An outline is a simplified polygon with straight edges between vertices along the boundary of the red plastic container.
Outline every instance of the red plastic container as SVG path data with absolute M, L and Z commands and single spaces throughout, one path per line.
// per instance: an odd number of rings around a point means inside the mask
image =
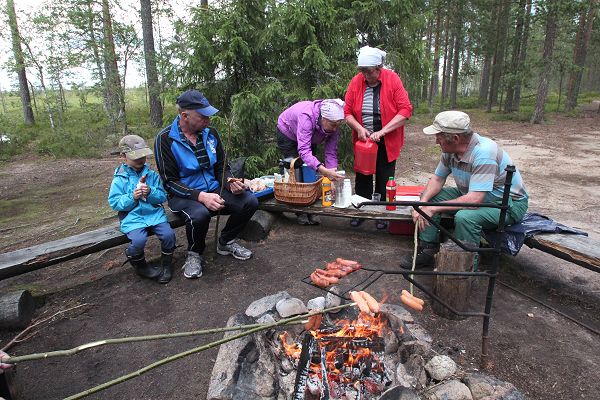
M 390 221 L 388 227 L 388 231 L 390 234 L 412 236 L 414 233 L 414 224 L 411 219 L 410 221 Z M 396 201 L 403 201 L 402 196 L 420 196 L 420 195 L 424 188 L 424 186 L 398 186 L 396 190 Z
M 354 170 L 364 175 L 373 175 L 376 171 L 376 164 L 378 148 L 377 144 L 370 140 L 365 141 L 359 141 L 355 142 L 354 147 Z

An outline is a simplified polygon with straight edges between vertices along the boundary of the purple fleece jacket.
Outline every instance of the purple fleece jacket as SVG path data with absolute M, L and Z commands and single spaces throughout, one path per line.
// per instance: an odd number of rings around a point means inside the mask
M 339 128 L 331 133 L 325 132 L 319 123 L 321 99 L 313 101 L 302 101 L 295 104 L 282 112 L 278 118 L 277 128 L 284 135 L 298 144 L 298 153 L 304 162 L 310 167 L 316 170 L 318 166 L 321 162 L 312 154 L 312 144 L 318 144 L 325 143 L 324 153 L 325 159 L 324 164 L 326 168 L 336 168 L 338 164 L 337 155 L 337 146 L 339 135 Z

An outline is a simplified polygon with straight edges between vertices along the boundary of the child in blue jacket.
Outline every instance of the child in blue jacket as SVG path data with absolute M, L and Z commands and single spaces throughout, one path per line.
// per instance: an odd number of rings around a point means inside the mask
M 112 209 L 119 212 L 120 226 L 121 230 L 131 241 L 125 253 L 129 261 L 140 276 L 152 279 L 156 279 L 161 283 L 168 283 L 172 277 L 172 259 L 176 241 L 176 234 L 167 221 L 167 217 L 162 205 L 166 198 L 166 194 L 158 174 L 150 169 L 146 162 L 146 157 L 153 154 L 142 137 L 135 135 L 126 135 L 119 142 L 120 153 L 123 159 L 123 164 L 116 168 L 108 197 L 108 202 Z M 161 265 L 148 265 L 145 260 L 144 251 L 149 232 L 154 232 L 161 242 Z

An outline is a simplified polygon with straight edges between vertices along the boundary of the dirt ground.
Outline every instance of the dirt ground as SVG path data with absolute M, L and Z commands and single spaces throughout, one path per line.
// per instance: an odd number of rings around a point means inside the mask
M 412 238 L 392 235 L 376 230 L 372 221 L 352 230 L 345 219 L 323 218 L 320 227 L 297 226 L 292 218 L 279 218 L 266 240 L 247 244 L 256 254 L 247 263 L 214 254 L 214 229 L 209 231 L 209 266 L 200 280 L 185 280 L 178 268 L 171 284 L 161 285 L 135 277 L 129 266 L 121 266 L 123 246 L 0 282 L 2 292 L 20 288 L 32 290 L 40 304 L 35 316 L 43 318 L 78 305 L 76 309 L 61 314 L 36 328 L 34 335 L 8 350 L 16 355 L 70 348 L 99 339 L 186 331 L 224 326 L 229 316 L 244 311 L 253 300 L 284 290 L 306 301 L 321 294 L 318 290 L 299 281 L 315 268 L 336 257 L 356 259 L 371 267 L 396 268 L 398 256 L 412 250 Z M 600 331 L 600 275 L 532 249 L 524 248 L 516 258 L 503 257 L 503 268 L 495 294 L 490 335 L 493 369 L 488 373 L 514 384 L 530 399 L 594 399 L 600 392 L 600 336 L 509 288 L 513 287 Z M 474 129 L 499 141 L 520 168 L 531 196 L 530 209 L 586 231 L 599 240 L 600 172 L 597 166 L 600 153 L 600 118 L 596 113 L 574 118 L 552 116 L 549 123 L 537 126 L 507 121 L 490 121 L 487 115 L 472 114 Z M 114 214 L 106 204 L 106 197 L 116 159 L 110 156 L 94 160 L 49 160 L 31 156 L 15 159 L 0 169 L 0 253 L 83 232 L 113 221 Z M 17 365 L 17 384 L 24 399 L 54 399 L 66 397 L 134 371 L 160 359 L 221 338 L 215 335 L 100 347 L 68 357 L 26 362 Z M 97 399 L 205 399 L 216 348 L 168 364 L 89 397 Z M 452 356 L 465 370 L 477 370 L 481 345 L 482 320 L 474 318 L 454 322 L 437 317 L 428 307 L 415 317 L 433 336 L 435 351 Z M 440 155 L 432 139 L 419 133 L 427 121 L 421 118 L 407 127 L 407 142 L 395 173 L 402 185 L 425 183 Z M 398 276 L 382 278 L 369 289 L 376 297 L 389 296 L 389 302 L 399 303 L 400 290 L 409 286 Z M 478 311 L 483 308 L 486 285 L 478 284 L 473 294 L 471 306 Z M 18 331 L 0 332 L 0 346 L 4 346 Z M 183 263 L 184 249 L 176 251 L 176 267 Z M 149 254 L 156 255 L 157 242 L 151 238 Z M 179 244 L 186 244 L 183 229 L 178 229 Z

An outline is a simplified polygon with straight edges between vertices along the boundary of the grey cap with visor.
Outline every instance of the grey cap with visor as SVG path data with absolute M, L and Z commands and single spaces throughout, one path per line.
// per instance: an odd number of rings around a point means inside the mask
M 153 155 L 152 150 L 148 146 L 143 138 L 137 135 L 125 135 L 119 142 L 119 149 L 121 154 L 125 154 L 127 158 L 131 160 L 136 160 L 148 156 Z
M 444 132 L 445 133 L 466 133 L 471 131 L 470 126 L 470 118 L 466 113 L 459 111 L 445 111 L 436 115 L 433 124 L 424 128 L 423 132 L 428 135 L 431 135 Z

